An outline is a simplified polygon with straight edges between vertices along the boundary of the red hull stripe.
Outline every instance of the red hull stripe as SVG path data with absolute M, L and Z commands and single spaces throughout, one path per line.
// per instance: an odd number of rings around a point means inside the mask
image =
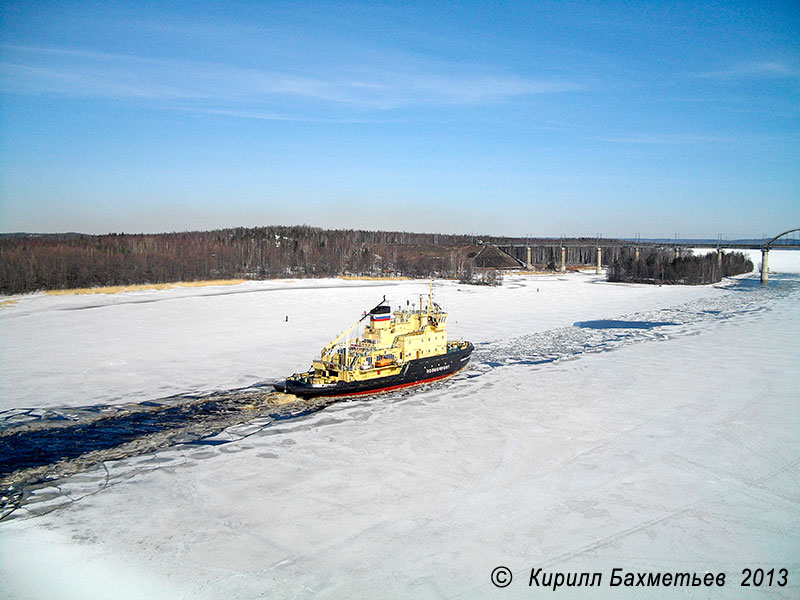
M 456 374 L 456 372 L 445 374 L 428 379 L 411 382 L 383 388 L 372 389 L 349 393 L 332 395 L 326 397 L 341 397 L 371 394 L 388 391 L 415 385 L 419 385 L 439 380 Z

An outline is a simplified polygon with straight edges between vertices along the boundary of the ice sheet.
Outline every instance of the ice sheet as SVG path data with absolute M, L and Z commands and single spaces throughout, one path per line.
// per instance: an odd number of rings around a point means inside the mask
M 258 282 L 220 288 L 190 288 L 109 295 L 58 297 L 37 294 L 22 297 L 16 305 L 0 308 L 0 408 L 76 406 L 150 400 L 180 393 L 236 388 L 276 379 L 307 369 L 323 346 L 386 296 L 395 305 L 419 301 L 419 294 L 427 294 L 427 281 L 364 282 L 333 280 Z M 724 292 L 706 287 L 696 288 L 609 284 L 596 275 L 583 273 L 535 277 L 509 276 L 502 288 L 467 286 L 448 281 L 437 282 L 437 300 L 450 311 L 449 334 L 479 343 L 571 324 L 575 321 L 607 318 L 637 310 L 659 307 Z
M 796 250 L 788 250 L 777 247 L 773 247 L 769 253 L 768 262 L 770 272 L 787 273 L 800 273 L 800 251 Z M 761 250 L 755 249 L 723 249 L 724 252 L 740 252 L 746 255 L 752 262 L 756 271 L 760 270 L 762 259 L 762 254 Z M 707 248 L 695 248 L 691 250 L 696 254 L 701 255 L 717 251 L 715 249 Z
M 746 598 L 798 596 L 800 513 L 800 408 L 797 403 L 800 308 L 797 293 L 784 294 L 780 276 L 766 296 L 759 286 L 681 288 L 606 284 L 591 274 L 510 279 L 499 290 L 442 284 L 439 296 L 453 315 L 452 332 L 480 342 L 471 369 L 453 379 L 415 391 L 340 403 L 301 419 L 247 428 L 247 436 L 219 446 L 182 446 L 114 463 L 39 490 L 43 498 L 0 525 L 0 587 L 12 598 L 124 597 L 129 598 L 349 598 L 620 597 L 620 590 L 608 587 L 609 570 L 727 572 L 729 582 L 723 590 L 701 590 L 705 597 L 740 598 L 740 570 L 757 566 L 790 569 L 790 586 L 746 590 Z M 124 304 L 114 297 L 104 309 L 56 310 L 89 300 L 34 298 L 1 317 L 18 336 L 25 322 L 46 352 L 56 352 L 59 344 L 42 336 L 51 327 L 67 330 L 62 340 L 82 332 L 85 351 L 99 352 L 106 342 L 137 324 L 148 334 L 119 344 L 122 358 L 136 366 L 142 397 L 191 387 L 236 385 L 283 374 L 350 322 L 353 304 L 369 308 L 384 291 L 334 283 L 338 287 L 270 292 L 249 284 L 252 293 L 205 296 L 194 293 L 143 304 Z M 51 367 L 59 401 L 78 396 L 104 402 L 103 389 L 119 379 L 114 368 L 95 374 L 87 357 L 66 353 Z M 604 572 L 602 587 L 553 591 L 526 587 L 531 567 L 553 571 Z M 608 319 L 671 324 L 644 328 L 569 327 L 576 322 Z M 3 366 L 16 385 L 34 385 L 29 402 L 44 402 L 33 369 L 16 375 Z M 507 590 L 494 590 L 488 576 L 497 565 L 509 566 L 515 578 Z M 647 589 L 647 597 L 696 597 L 697 590 Z M 573 359 L 537 362 L 531 358 L 582 347 Z M 86 368 L 84 378 L 58 379 L 57 367 Z M 392 286 L 390 296 L 423 292 L 417 282 Z M 186 322 L 213 340 L 197 348 Z M 36 341 L 22 341 L 17 351 L 34 358 Z M 162 370 L 149 375 L 153 353 L 166 362 Z M 161 330 L 167 351 L 147 341 Z M 241 351 L 265 345 L 256 360 Z M 216 344 L 214 359 L 195 365 Z M 291 309 L 290 328 L 281 320 Z

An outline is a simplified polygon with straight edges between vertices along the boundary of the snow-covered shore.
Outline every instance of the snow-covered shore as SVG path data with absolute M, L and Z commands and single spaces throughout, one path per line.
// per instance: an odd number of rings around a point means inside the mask
M 782 273 L 798 273 L 798 255 L 800 251 L 796 250 L 788 250 L 775 247 L 769 253 L 768 266 L 770 271 Z M 750 259 L 754 266 L 755 271 L 759 271 L 761 266 L 762 256 L 761 250 L 753 249 L 723 249 L 724 252 L 740 252 Z M 695 248 L 691 251 L 698 256 L 717 251 L 715 249 L 709 248 Z
M 450 332 L 479 344 L 470 370 L 451 380 L 415 391 L 339 403 L 300 419 L 248 427 L 249 437 L 219 446 L 179 446 L 145 456 L 107 463 L 104 468 L 59 482 L 63 503 L 54 511 L 22 511 L 0 525 L 0 587 L 8 598 L 338 598 L 631 597 L 640 591 L 608 587 L 612 567 L 639 572 L 726 572 L 726 587 L 699 590 L 700 598 L 798 597 L 799 591 L 800 408 L 797 404 L 800 308 L 796 279 L 777 276 L 770 292 L 751 287 L 613 285 L 589 273 L 563 276 L 509 277 L 502 288 L 472 288 L 445 281 L 436 290 L 451 315 Z M 422 282 L 294 282 L 247 283 L 236 290 L 177 290 L 98 298 L 33 296 L 0 312 L 3 336 L 2 407 L 82 405 L 152 399 L 179 392 L 236 387 L 276 378 L 304 367 L 323 344 L 386 294 L 395 304 L 426 290 Z M 563 572 L 603 572 L 601 587 L 552 591 L 527 586 L 531 568 Z M 575 322 L 633 317 L 662 325 L 648 331 L 616 331 L 585 340 Z M 740 588 L 742 568 L 788 568 L 788 587 Z M 514 572 L 513 583 L 502 591 L 491 586 L 489 573 L 500 564 Z M 646 597 L 698 597 L 698 589 L 650 588 Z M 546 362 L 519 359 L 552 351 L 569 357 L 576 339 L 584 348 L 571 359 Z

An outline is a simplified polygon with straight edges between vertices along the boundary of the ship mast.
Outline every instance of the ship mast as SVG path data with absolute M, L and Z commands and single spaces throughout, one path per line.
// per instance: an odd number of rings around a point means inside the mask
M 322 349 L 321 356 L 324 360 L 325 355 L 339 343 L 343 337 L 347 336 L 347 344 L 349 347 L 349 334 L 360 325 L 360 323 L 370 315 L 377 308 L 387 302 L 384 294 L 383 300 L 370 311 L 365 313 L 356 323 L 346 330 L 341 332 L 336 338 Z

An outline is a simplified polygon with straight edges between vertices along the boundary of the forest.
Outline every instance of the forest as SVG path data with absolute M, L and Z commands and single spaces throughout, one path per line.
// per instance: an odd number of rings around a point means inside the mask
M 466 262 L 481 249 L 473 249 L 471 236 L 351 230 L 327 230 L 306 226 L 272 226 L 266 227 L 228 229 L 205 232 L 190 232 L 155 234 L 133 234 L 115 233 L 104 235 L 67 234 L 7 234 L 0 236 L 0 293 L 9 294 L 55 289 L 236 278 L 261 279 L 283 277 L 320 277 L 347 274 L 397 273 L 411 276 L 452 275 L 464 270 Z
M 721 253 L 721 260 L 717 253 L 710 253 L 700 256 L 689 255 L 675 257 L 673 251 L 660 248 L 651 248 L 641 249 L 637 259 L 634 248 L 620 248 L 618 257 L 608 265 L 607 274 L 608 281 L 621 282 L 698 285 L 719 282 L 722 278 L 749 272 L 753 270 L 753 264 L 742 252 Z
M 555 270 L 559 266 L 562 243 L 566 248 L 567 265 L 594 265 L 598 240 L 576 239 L 477 238 L 468 235 L 352 230 L 329 230 L 307 226 L 269 226 L 208 231 L 153 234 L 0 234 L 0 293 L 8 295 L 42 290 L 222 279 L 264 279 L 286 277 L 326 277 L 344 275 L 401 275 L 413 277 L 435 276 L 462 279 L 476 271 L 519 267 L 526 259 L 526 248 L 531 246 L 531 260 L 535 268 Z M 668 251 L 644 251 L 638 262 L 624 241 L 602 240 L 604 262 L 608 264 L 610 281 L 656 281 L 666 283 L 703 283 L 719 280 L 720 276 L 752 270 L 742 255 L 724 255 L 721 274 L 716 259 L 693 257 L 671 260 Z M 517 261 L 491 245 L 506 245 Z

